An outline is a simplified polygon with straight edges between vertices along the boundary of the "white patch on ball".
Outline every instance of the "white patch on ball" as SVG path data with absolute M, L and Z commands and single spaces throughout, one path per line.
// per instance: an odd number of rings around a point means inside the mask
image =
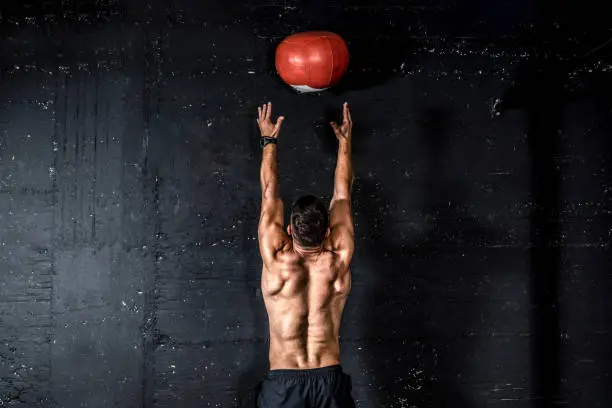
M 319 89 L 310 87 L 306 85 L 291 85 L 297 92 L 301 93 L 305 93 L 320 92 L 325 90 L 329 88 L 323 88 Z

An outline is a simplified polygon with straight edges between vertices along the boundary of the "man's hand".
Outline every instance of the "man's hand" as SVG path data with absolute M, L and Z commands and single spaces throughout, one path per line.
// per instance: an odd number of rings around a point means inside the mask
M 353 126 L 351 115 L 348 107 L 348 103 L 345 102 L 343 105 L 343 121 L 341 127 L 335 122 L 331 122 L 330 124 L 332 127 L 336 136 L 339 141 L 350 141 L 352 133 L 352 124 Z
M 272 106 L 271 102 L 258 107 L 258 117 L 257 122 L 259 126 L 261 132 L 261 136 L 265 137 L 269 137 L 278 138 L 280 130 L 284 117 L 280 116 L 274 124 L 271 120 Z

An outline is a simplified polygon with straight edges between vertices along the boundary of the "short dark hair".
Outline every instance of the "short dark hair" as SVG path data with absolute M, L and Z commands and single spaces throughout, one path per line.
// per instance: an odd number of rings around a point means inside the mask
M 311 195 L 307 195 L 301 197 L 293 203 L 291 218 L 292 235 L 298 244 L 306 248 L 316 247 L 322 243 L 325 238 L 329 224 L 329 216 L 327 208 L 321 200 L 315 196 Z

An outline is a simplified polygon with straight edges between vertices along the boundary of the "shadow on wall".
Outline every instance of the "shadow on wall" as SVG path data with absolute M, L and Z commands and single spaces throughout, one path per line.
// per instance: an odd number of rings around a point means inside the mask
M 563 171 L 558 158 L 563 155 L 561 138 L 564 125 L 564 111 L 570 102 L 584 98 L 592 98 L 610 108 L 610 79 L 588 73 L 587 67 L 600 57 L 609 35 L 602 36 L 601 11 L 589 7 L 567 6 L 559 8 L 546 0 L 537 2 L 539 9 L 538 21 L 534 29 L 524 33 L 523 41 L 530 52 L 530 57 L 516 69 L 511 86 L 502 94 L 498 113 L 514 109 L 524 110 L 526 114 L 526 126 L 531 154 L 532 170 L 531 186 L 533 201 L 530 241 L 531 274 L 530 291 L 533 308 L 531 318 L 532 343 L 531 380 L 531 396 L 536 407 L 549 407 L 566 402 L 568 390 L 562 384 L 562 350 L 559 308 L 560 273 L 563 247 L 560 226 L 562 222 L 561 187 Z M 610 117 L 608 111 L 601 117 Z M 580 37 L 582 41 L 569 41 Z M 597 281 L 602 281 L 602 277 L 597 276 Z
M 261 293 L 259 276 L 250 276 L 255 273 L 260 274 L 261 261 L 257 250 L 245 251 L 244 260 L 245 283 L 247 281 L 247 289 L 250 293 L 249 300 L 249 318 L 252 322 L 255 337 L 252 342 L 244 344 L 243 352 L 250 357 L 250 362 L 238 374 L 238 379 L 236 385 L 236 395 L 237 407 L 255 407 L 259 384 L 268 371 L 268 332 L 267 317 Z M 258 218 L 251 215 L 244 218 L 243 227 L 245 231 L 257 231 Z M 258 242 L 244 238 L 246 247 L 250 247 Z M 255 211 L 258 206 L 254 204 L 249 206 Z
M 526 125 L 531 156 L 531 193 L 534 204 L 531 215 L 530 250 L 531 265 L 530 296 L 532 305 L 531 324 L 532 343 L 531 348 L 531 393 L 537 407 L 548 407 L 555 403 L 560 403 L 564 400 L 561 395 L 560 334 L 558 310 L 560 270 L 561 266 L 560 229 L 560 196 L 561 170 L 557 162 L 561 152 L 560 140 L 563 123 L 563 113 L 565 101 L 564 82 L 568 73 L 563 69 L 563 65 L 549 61 L 531 60 L 519 73 L 519 80 L 524 80 L 527 85 L 520 90 L 526 94 L 519 96 L 525 103 L 527 118 Z
M 254 337 L 250 343 L 245 342 L 242 352 L 250 358 L 250 362 L 238 373 L 238 379 L 235 385 L 237 407 L 255 407 L 259 384 L 267 372 L 268 368 L 268 334 L 267 317 L 260 289 L 261 260 L 257 248 L 257 241 L 250 240 L 249 236 L 257 233 L 258 217 L 252 214 L 258 214 L 259 206 L 255 197 L 243 208 L 248 209 L 242 218 L 243 240 L 243 245 L 245 249 L 243 257 L 244 282 L 249 293 L 249 310 L 245 313 L 253 328 Z
M 261 148 L 259 144 L 259 130 L 256 123 L 252 120 L 242 132 L 247 139 L 244 149 L 250 152 L 249 157 L 253 159 L 245 166 L 241 179 L 246 180 L 252 188 L 240 188 L 249 196 L 237 198 L 241 204 L 240 225 L 241 225 L 243 281 L 249 294 L 249 309 L 244 311 L 245 320 L 242 324 L 251 326 L 254 337 L 251 342 L 244 342 L 241 352 L 251 360 L 237 373 L 235 385 L 235 407 L 246 408 L 255 407 L 259 384 L 269 369 L 268 356 L 269 347 L 268 340 L 268 320 L 261 292 L 261 271 L 262 261 L 259 254 L 258 241 L 251 238 L 257 236 L 259 219 L 260 203 L 259 169 L 261 157 Z M 256 112 L 256 106 L 251 110 Z
M 469 407 L 475 404 L 465 386 L 469 379 L 469 368 L 461 367 L 466 355 L 473 353 L 474 342 L 456 342 L 459 326 L 466 330 L 479 324 L 480 310 L 474 307 L 456 308 L 456 302 L 470 300 L 453 298 L 454 294 L 465 295 L 469 290 L 456 289 L 466 285 L 463 273 L 473 274 L 478 272 L 460 270 L 466 260 L 457 261 L 461 256 L 461 248 L 473 248 L 496 239 L 494 232 L 484 227 L 474 218 L 463 212 L 460 205 L 466 187 L 443 178 L 439 170 L 448 167 L 444 153 L 450 148 L 448 137 L 454 133 L 454 119 L 452 111 L 444 107 L 425 108 L 417 117 L 423 145 L 427 145 L 426 195 L 421 212 L 431 225 L 421 225 L 425 231 L 416 242 L 404 239 L 397 214 L 392 209 L 399 204 L 397 194 L 391 193 L 394 188 L 385 181 L 366 177 L 358 179 L 355 186 L 355 211 L 359 213 L 360 236 L 366 236 L 357 246 L 380 276 L 364 296 L 370 307 L 364 309 L 364 333 L 375 334 L 375 338 L 368 339 L 370 352 L 365 364 L 371 371 L 367 378 L 374 383 L 379 406 L 392 407 L 421 406 L 444 407 Z M 462 373 L 466 375 L 462 378 L 456 374 Z M 456 203 L 450 208 L 448 202 Z
M 612 93 L 612 79 L 608 73 L 602 73 L 597 76 L 593 76 L 587 85 L 587 93 L 591 93 L 595 105 L 599 110 L 599 117 L 605 118 L 602 134 L 607 136 L 602 144 L 604 153 L 603 158 L 605 165 L 606 177 L 602 200 L 607 203 L 608 211 L 612 206 L 612 136 L 612 114 L 612 101 L 610 97 Z M 610 272 L 612 268 L 612 232 L 610 228 L 612 222 L 608 222 L 606 226 L 608 233 L 605 248 L 608 259 L 607 263 L 602 262 L 593 272 L 592 277 L 602 284 L 600 293 L 609 295 L 612 291 L 612 279 L 610 279 Z M 602 377 L 607 378 L 612 371 L 612 353 L 609 346 L 609 336 L 600 336 L 597 343 L 602 346 L 599 352 L 601 357 L 599 371 L 606 374 Z M 600 304 L 608 305 L 606 309 L 598 311 L 605 316 L 603 326 L 599 329 L 600 333 L 612 333 L 612 307 L 608 296 L 605 296 Z M 612 391 L 608 386 L 602 395 L 597 398 L 602 407 L 612 406 Z M 612 214 L 608 213 L 608 219 L 612 218 Z M 608 48 L 609 56 L 612 51 Z

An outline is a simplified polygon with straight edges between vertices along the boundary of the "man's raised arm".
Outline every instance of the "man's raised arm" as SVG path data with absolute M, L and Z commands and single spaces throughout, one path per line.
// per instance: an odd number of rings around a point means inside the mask
M 354 250 L 354 230 L 351 203 L 352 186 L 354 177 L 352 161 L 352 120 L 347 102 L 343 104 L 343 120 L 342 125 L 338 126 L 334 121 L 331 125 L 339 142 L 338 151 L 337 162 L 334 179 L 334 192 L 330 207 L 330 218 L 331 240 L 333 251 L 341 255 L 345 262 L 349 263 Z
M 260 173 L 260 178 L 262 193 L 261 211 L 258 231 L 260 251 L 265 265 L 272 261 L 276 254 L 284 245 L 288 238 L 283 229 L 283 203 L 280 197 L 277 167 L 277 141 L 284 116 L 279 117 L 275 125 L 270 119 L 273 104 L 269 103 L 258 108 L 258 117 L 257 121 L 261 131 L 261 137 L 263 152 Z

